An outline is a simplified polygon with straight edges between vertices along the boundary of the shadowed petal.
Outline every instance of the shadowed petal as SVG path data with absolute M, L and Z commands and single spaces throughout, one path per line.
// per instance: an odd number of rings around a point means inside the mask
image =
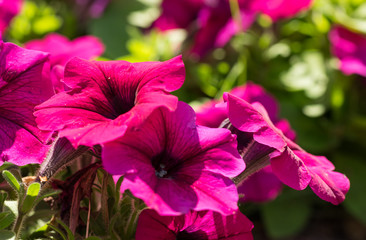
M 41 163 L 48 148 L 40 143 L 46 141 L 51 133 L 42 131 L 37 128 L 33 112 L 34 107 L 46 100 L 53 94 L 52 86 L 50 80 L 46 74 L 48 55 L 42 52 L 26 50 L 11 43 L 1 43 L 0 62 L 0 149 L 2 161 L 9 161 L 19 165 L 24 165 L 30 163 Z
M 228 216 L 223 216 L 216 212 L 210 211 L 191 211 L 185 215 L 173 217 L 174 216 L 161 216 L 156 212 L 147 208 L 140 215 L 138 221 L 136 233 L 136 240 L 142 240 L 146 239 L 157 240 L 163 239 L 170 240 L 181 240 L 186 239 L 195 240 L 202 239 L 215 240 L 219 239 L 240 240 L 252 240 L 253 238 L 251 231 L 253 229 L 253 225 L 248 218 L 238 211 Z

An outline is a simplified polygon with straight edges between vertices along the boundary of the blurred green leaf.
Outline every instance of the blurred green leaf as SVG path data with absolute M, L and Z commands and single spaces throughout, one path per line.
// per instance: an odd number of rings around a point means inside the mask
M 335 170 L 345 173 L 351 182 L 351 186 L 349 191 L 343 204 L 350 213 L 362 221 L 366 226 L 366 190 L 365 192 L 366 186 L 365 176 L 366 170 L 366 164 L 365 160 L 354 154 L 349 154 L 339 153 L 333 157 L 337 169 Z
M 283 194 L 273 201 L 262 206 L 261 211 L 265 227 L 270 237 L 275 238 L 279 238 L 288 237 L 294 235 L 298 233 L 304 228 L 308 221 L 311 214 L 311 209 L 310 202 L 306 201 L 306 199 L 301 199 L 290 197 L 287 195 Z
M 136 1 L 112 1 L 109 6 L 104 13 L 102 17 L 95 19 L 90 22 L 89 29 L 89 33 L 100 38 L 106 46 L 105 55 L 109 58 L 114 59 L 120 56 L 125 55 L 128 53 L 126 46 L 129 36 L 126 30 L 128 23 L 127 18 L 128 14 L 134 11 L 143 9 L 144 5 Z
M 8 196 L 7 192 L 1 192 L 0 190 L 0 212 L 4 211 L 3 210 L 4 203 Z
M 14 232 L 13 232 L 9 230 L 0 230 L 0 236 L 2 240 L 11 240 L 15 239 L 15 235 Z
M 14 222 L 15 218 L 14 214 L 12 212 L 6 211 L 8 212 L 1 212 L 0 215 L 0 229 L 4 229 L 11 225 Z

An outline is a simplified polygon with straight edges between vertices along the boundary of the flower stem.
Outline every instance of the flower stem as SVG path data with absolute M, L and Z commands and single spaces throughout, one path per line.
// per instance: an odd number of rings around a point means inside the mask
M 240 9 L 239 5 L 238 0 L 230 0 L 230 6 L 231 14 L 234 20 L 237 25 L 238 29 L 241 31 L 243 31 L 243 28 L 241 16 Z
M 21 239 L 20 238 L 20 236 L 22 224 L 24 219 L 25 215 L 19 211 L 18 214 L 16 221 L 13 227 L 13 229 L 12 229 L 15 234 L 15 240 Z
M 269 155 L 266 155 L 262 157 L 255 161 L 252 161 L 247 164 L 246 168 L 243 172 L 233 179 L 234 182 L 236 186 L 239 186 L 250 176 L 261 169 L 270 164 L 270 160 Z

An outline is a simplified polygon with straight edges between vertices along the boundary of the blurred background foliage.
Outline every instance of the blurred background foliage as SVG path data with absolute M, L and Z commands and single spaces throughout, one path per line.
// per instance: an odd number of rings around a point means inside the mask
M 277 98 L 281 107 L 281 116 L 288 119 L 297 134 L 297 142 L 305 149 L 314 154 L 326 156 L 335 163 L 337 171 L 345 173 L 351 181 L 351 188 L 344 203 L 339 206 L 334 206 L 322 201 L 309 191 L 297 191 L 284 187 L 282 195 L 272 202 L 263 204 L 242 204 L 241 209 L 255 224 L 254 235 L 256 239 L 366 239 L 366 83 L 366 78 L 356 75 L 347 76 L 338 70 L 339 62 L 331 53 L 328 34 L 334 24 L 340 24 L 362 34 L 366 34 L 366 2 L 362 0 L 314 0 L 312 8 L 290 19 L 282 20 L 272 23 L 270 19 L 263 15 L 246 31 L 238 34 L 223 48 L 215 49 L 199 61 L 186 52 L 192 38 L 185 30 L 174 30 L 162 33 L 155 30 L 147 30 L 153 20 L 159 16 L 159 0 L 112 0 L 100 17 L 92 18 L 72 0 L 26 0 L 20 14 L 14 19 L 5 36 L 7 41 L 11 41 L 21 45 L 32 39 L 42 38 L 50 32 L 58 32 L 71 39 L 84 35 L 95 35 L 105 43 L 106 50 L 101 60 L 127 60 L 132 62 L 165 60 L 182 53 L 187 75 L 185 84 L 176 94 L 182 100 L 196 106 L 211 98 L 220 98 L 224 92 L 250 81 L 262 85 L 266 90 Z

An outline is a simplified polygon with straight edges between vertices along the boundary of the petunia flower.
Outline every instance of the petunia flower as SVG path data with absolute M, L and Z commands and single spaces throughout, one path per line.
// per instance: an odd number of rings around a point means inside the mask
M 271 120 L 277 125 L 278 122 L 280 122 L 280 128 L 287 128 L 286 132 L 290 132 L 291 138 L 294 138 L 295 133 L 293 132 L 288 124 L 285 120 L 278 120 L 278 104 L 273 96 L 266 92 L 264 88 L 257 84 L 251 83 L 253 82 L 249 82 L 244 85 L 237 87 L 231 90 L 229 93 L 240 98 L 250 103 L 258 102 L 262 104 L 265 108 Z M 221 100 L 212 100 L 207 102 L 201 106 L 196 110 L 197 118 L 197 124 L 210 127 L 219 127 L 223 120 L 227 119 L 227 109 L 219 104 L 223 102 L 222 98 Z
M 178 29 L 180 28 L 187 29 L 191 24 L 197 17 L 199 11 L 204 4 L 204 0 L 187 0 L 183 1 L 179 0 L 164 0 L 161 4 L 161 8 L 162 12 L 158 19 L 154 21 L 152 27 L 155 27 L 163 31 L 173 29 Z
M 71 41 L 64 36 L 56 33 L 51 33 L 41 40 L 31 40 L 25 44 L 25 48 L 30 49 L 37 50 L 50 53 L 51 73 L 52 80 L 54 84 L 55 88 L 57 92 L 64 91 L 64 84 L 62 84 L 63 76 L 64 72 L 64 68 L 66 64 L 71 58 L 75 57 L 79 57 L 88 60 L 100 56 L 104 51 L 104 46 L 102 42 L 97 38 L 93 36 L 83 36 L 75 39 Z
M 20 12 L 22 5 L 22 0 L 1 0 L 0 3 L 0 34 L 4 32 L 4 31 L 7 27 L 13 18 L 14 17 Z
M 260 154 L 263 147 L 267 150 L 267 158 L 276 177 L 285 184 L 296 190 L 303 190 L 309 185 L 316 194 L 321 198 L 334 204 L 338 204 L 343 201 L 346 194 L 349 188 L 349 180 L 342 174 L 333 171 L 334 167 L 332 163 L 324 157 L 314 156 L 306 152 L 300 147 L 285 136 L 282 131 L 274 126 L 262 106 L 256 103 L 250 104 L 245 101 L 230 94 L 226 94 L 225 98 L 228 104 L 228 114 L 230 122 L 235 128 L 233 131 L 238 135 L 238 146 L 250 143 L 243 152 L 251 154 L 243 157 L 248 165 L 255 166 L 255 161 L 262 159 L 255 156 Z M 254 141 L 250 141 L 251 136 Z
M 236 149 L 236 138 L 226 129 L 215 129 L 203 127 L 196 127 L 194 110 L 188 105 L 179 101 L 177 110 L 172 112 L 164 107 L 156 109 L 140 127 L 129 128 L 123 137 L 102 145 L 102 159 L 105 170 L 114 175 L 124 175 L 121 190 L 129 189 L 136 197 L 140 198 L 150 207 L 154 209 L 161 215 L 179 215 L 183 213 L 187 213 L 191 210 L 199 211 L 204 210 L 213 210 L 228 216 L 237 210 L 238 195 L 235 185 L 230 179 L 244 170 L 245 166 Z
M 0 51 L 0 155 L 1 157 L 0 166 L 4 161 L 8 161 L 18 165 L 24 165 L 30 163 L 41 163 L 49 147 L 41 144 L 48 139 L 50 133 L 38 130 L 33 113 L 34 107 L 43 102 L 53 95 L 52 85 L 47 75 L 49 73 L 48 54 L 37 51 L 27 50 L 10 43 L 0 43 L 1 48 Z
M 261 202 L 273 200 L 280 192 L 282 188 L 282 183 L 272 172 L 270 166 L 256 172 L 238 186 L 238 193 L 245 196 L 239 200 L 244 201 Z M 283 132 L 285 136 L 292 140 L 295 140 L 295 134 L 286 119 L 278 119 L 278 105 L 274 97 L 270 95 L 259 85 L 249 82 L 246 85 L 234 88 L 230 93 L 250 103 L 258 102 L 261 103 L 268 113 L 269 117 L 275 124 L 275 126 Z M 221 104 L 222 100 L 213 100 L 204 104 L 196 111 L 197 117 L 197 124 L 212 127 L 219 127 L 222 122 L 228 117 L 227 113 L 227 109 L 225 105 Z M 272 151 L 274 150 L 269 147 L 264 147 L 257 143 L 255 146 L 251 146 L 251 152 L 252 156 L 247 155 L 242 157 L 257 159 L 262 157 Z M 240 143 L 238 146 L 239 150 L 242 151 L 243 145 L 247 145 L 253 136 L 249 134 L 245 135 L 241 133 L 240 136 Z
M 189 52 L 198 57 L 202 57 L 214 48 L 221 47 L 228 43 L 231 38 L 239 32 L 248 30 L 255 20 L 258 13 L 262 13 L 267 15 L 274 21 L 283 18 L 290 18 L 297 14 L 297 13 L 310 7 L 312 0 L 306 0 L 293 1 L 289 0 L 238 0 L 238 8 L 239 17 L 236 19 L 233 18 L 229 0 L 190 0 L 186 1 L 172 0 L 163 0 L 162 5 L 162 12 L 160 16 L 152 25 L 163 31 L 178 28 L 183 28 L 194 33 L 192 46 Z
M 251 26 L 255 19 L 256 13 L 247 8 L 247 3 L 239 4 L 240 20 L 239 18 L 240 23 L 235 19 L 232 18 L 229 1 L 223 0 L 218 0 L 210 2 L 200 9 L 197 20 L 198 29 L 194 37 L 193 47 L 189 51 L 198 57 L 202 57 L 208 53 L 211 49 L 225 46 L 236 33 L 247 30 Z
M 163 239 L 168 240 L 202 240 L 200 239 L 211 240 L 225 239 L 232 240 L 252 240 L 253 237 L 251 232 L 254 226 L 250 220 L 239 211 L 229 216 L 223 216 L 218 213 L 211 211 L 201 211 L 197 212 L 193 211 L 181 216 L 161 216 L 156 212 L 150 209 L 147 209 L 142 211 L 139 217 L 135 236 L 136 240 L 142 240 L 146 239 L 155 240 L 159 240 Z
M 300 12 L 307 9 L 311 6 L 312 0 L 295 0 L 297 1 L 289 0 L 254 0 L 252 1 L 251 2 L 251 8 L 252 10 L 260 12 L 268 16 L 273 20 L 271 21 L 276 21 L 282 18 L 290 18 L 294 16 Z
M 366 36 L 353 32 L 341 26 L 336 26 L 329 32 L 329 41 L 330 39 L 332 53 L 340 60 L 340 70 L 348 75 L 353 74 L 357 74 L 366 77 Z
M 89 16 L 93 18 L 97 18 L 101 17 L 111 0 L 75 0 L 76 10 L 80 12 L 82 19 L 85 17 L 89 17 Z
M 334 171 L 335 167 L 329 160 L 322 156 L 316 156 L 308 153 L 303 150 L 292 150 L 288 148 L 288 149 L 279 156 L 272 159 L 271 162 L 276 164 L 271 164 L 275 172 L 288 170 L 283 164 L 279 164 L 275 162 L 287 161 L 298 162 L 303 162 L 305 166 L 311 177 L 309 184 L 309 186 L 317 196 L 326 201 L 330 202 L 335 205 L 337 205 L 344 201 L 346 193 L 347 193 L 350 187 L 350 183 L 348 179 L 344 174 Z
M 59 136 L 68 138 L 74 147 L 80 145 L 91 146 L 115 139 L 122 136 L 129 125 L 139 126 L 156 107 L 165 106 L 172 110 L 176 109 L 177 98 L 168 93 L 176 90 L 182 85 L 185 77 L 185 69 L 180 56 L 165 62 L 151 62 L 131 63 L 124 61 L 89 61 L 78 58 L 71 59 L 65 67 L 65 83 L 71 90 L 57 94 L 47 101 L 36 107 L 35 115 L 39 127 L 44 130 L 59 131 Z

